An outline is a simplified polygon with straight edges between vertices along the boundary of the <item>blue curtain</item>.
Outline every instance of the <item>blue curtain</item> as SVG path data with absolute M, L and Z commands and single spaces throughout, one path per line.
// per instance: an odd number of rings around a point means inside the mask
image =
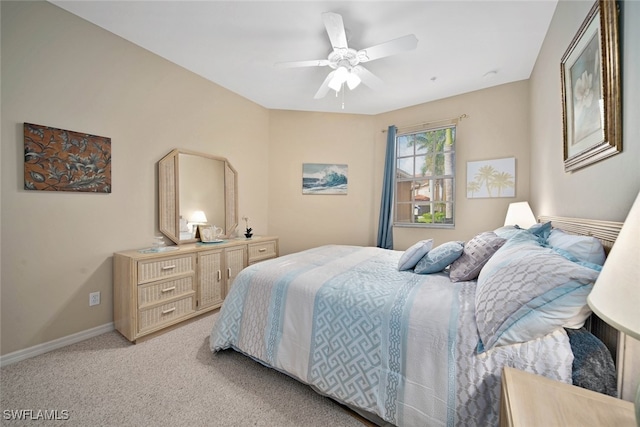
M 378 233 L 377 247 L 387 249 L 393 249 L 393 206 L 395 158 L 395 147 L 396 127 L 393 125 L 388 127 L 388 133 L 384 174 Z

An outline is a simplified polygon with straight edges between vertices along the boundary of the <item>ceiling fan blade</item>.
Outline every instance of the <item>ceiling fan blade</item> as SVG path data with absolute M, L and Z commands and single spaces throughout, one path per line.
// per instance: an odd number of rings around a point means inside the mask
M 332 45 L 333 49 L 346 49 L 348 48 L 345 30 L 342 18 L 342 16 L 338 14 L 330 12 L 324 12 L 322 16 L 324 24 Z
M 364 49 L 358 51 L 357 55 L 360 62 L 366 62 L 404 52 L 412 50 L 417 47 L 418 40 L 414 34 L 410 34 L 387 42 Z
M 314 96 L 314 99 L 318 99 L 322 98 L 328 93 L 329 89 L 329 84 L 334 75 L 336 71 L 334 70 L 328 74 L 326 78 Z
M 375 90 L 380 88 L 383 86 L 383 82 L 376 76 L 368 70 L 362 66 L 358 65 L 359 66 L 354 67 L 351 72 L 356 74 L 361 79 L 362 83 L 371 88 Z
M 275 63 L 275 67 L 280 68 L 287 68 L 310 67 L 320 67 L 329 65 L 329 61 L 325 59 L 319 60 L 297 61 L 283 62 L 279 62 Z

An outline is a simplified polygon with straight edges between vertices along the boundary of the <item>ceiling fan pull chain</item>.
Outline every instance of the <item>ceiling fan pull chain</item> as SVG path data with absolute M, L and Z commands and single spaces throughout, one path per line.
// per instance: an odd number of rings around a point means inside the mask
M 342 91 L 341 89 L 342 95 L 342 104 L 341 106 L 343 111 L 344 109 L 344 95 L 345 97 L 344 83 L 342 83 Z

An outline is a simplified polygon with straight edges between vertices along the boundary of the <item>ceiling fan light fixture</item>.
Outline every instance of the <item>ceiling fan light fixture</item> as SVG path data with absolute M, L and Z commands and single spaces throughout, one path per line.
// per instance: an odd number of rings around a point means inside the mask
M 382 81 L 360 64 L 416 49 L 418 41 L 415 35 L 411 34 L 360 50 L 351 49 L 347 43 L 347 36 L 341 14 L 326 12 L 321 15 L 333 49 L 326 59 L 298 61 L 278 63 L 278 67 L 289 68 L 298 67 L 327 66 L 333 69 L 326 77 L 314 96 L 314 99 L 319 99 L 324 97 L 330 89 L 334 90 L 337 96 L 346 83 L 349 89 L 353 90 L 361 83 L 375 90 L 382 86 Z
M 346 67 L 341 66 L 336 69 L 335 74 L 329 83 L 329 87 L 337 92 L 341 89 L 342 85 L 348 80 L 350 74 Z
M 348 86 L 350 90 L 354 90 L 361 82 L 361 78 L 356 74 L 352 71 L 350 71 L 346 81 Z

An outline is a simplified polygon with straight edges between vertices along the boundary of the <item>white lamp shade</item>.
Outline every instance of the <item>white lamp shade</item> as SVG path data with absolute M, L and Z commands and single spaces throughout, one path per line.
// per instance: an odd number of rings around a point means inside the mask
M 329 83 L 329 87 L 337 92 L 339 92 L 343 84 L 347 81 L 349 74 L 348 70 L 345 67 L 341 66 L 336 69 L 335 73 L 332 79 Z
M 517 225 L 522 228 L 528 228 L 535 224 L 536 224 L 536 220 L 528 202 L 516 202 L 509 205 L 504 225 Z
M 588 303 L 592 310 L 603 320 L 620 331 L 636 339 L 640 339 L 640 193 L 636 199 L 608 256 L 601 272 L 588 298 Z
M 348 74 L 347 80 L 347 84 L 350 90 L 354 90 L 361 82 L 361 78 L 356 74 L 352 71 Z
M 204 211 L 194 211 L 191 217 L 190 218 L 190 222 L 194 223 L 198 223 L 202 224 L 207 222 L 207 219 L 205 214 Z

